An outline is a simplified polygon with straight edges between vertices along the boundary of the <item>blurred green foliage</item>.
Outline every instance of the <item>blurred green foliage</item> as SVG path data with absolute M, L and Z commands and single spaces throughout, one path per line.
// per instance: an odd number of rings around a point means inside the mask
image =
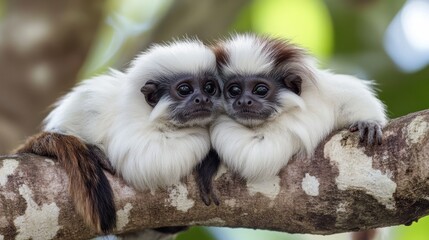
M 254 0 L 249 6 L 244 9 L 231 30 L 234 32 L 255 32 L 289 39 L 293 42 L 302 46 L 308 49 L 319 58 L 326 59 L 331 56 L 333 43 L 333 32 L 331 20 L 328 10 L 323 1 L 317 0 L 308 0 L 304 1 L 298 0 Z
M 253 24 L 253 30 L 262 33 L 267 33 L 272 35 L 291 39 L 291 41 L 299 44 L 308 49 L 319 58 L 326 59 L 331 56 L 333 43 L 333 32 L 331 20 L 328 10 L 323 1 L 317 0 L 272 0 L 268 1 L 264 0 L 257 0 L 251 5 L 254 19 Z
M 395 228 L 393 231 L 392 237 L 395 238 L 392 240 L 425 240 L 429 239 L 429 217 L 427 217 L 420 219 L 417 223 L 413 223 L 410 227 L 404 226 L 400 226 Z
M 178 235 L 176 239 L 177 240 L 216 240 L 216 239 L 213 235 L 213 234 L 208 231 L 207 228 L 201 227 L 192 227 L 187 231 Z

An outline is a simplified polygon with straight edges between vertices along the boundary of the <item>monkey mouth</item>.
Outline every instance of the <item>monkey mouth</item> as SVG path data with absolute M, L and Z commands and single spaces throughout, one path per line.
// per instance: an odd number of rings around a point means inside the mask
M 211 109 L 203 108 L 199 109 L 196 109 L 192 111 L 184 113 L 184 117 L 189 118 L 207 118 L 211 117 L 212 113 Z
M 262 112 L 253 111 L 248 109 L 243 109 L 235 112 L 237 113 L 233 114 L 238 118 L 249 120 L 254 119 L 262 120 L 267 118 L 268 116 L 266 113 Z

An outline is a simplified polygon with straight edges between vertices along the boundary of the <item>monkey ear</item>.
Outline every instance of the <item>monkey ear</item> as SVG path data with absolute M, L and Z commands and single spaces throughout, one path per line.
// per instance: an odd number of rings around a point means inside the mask
M 284 80 L 284 83 L 288 89 L 289 89 L 296 94 L 300 96 L 301 92 L 302 78 L 298 75 L 292 73 L 292 74 L 287 75 Z
M 148 81 L 141 89 L 141 91 L 144 95 L 147 103 L 152 107 L 156 107 L 155 106 L 158 102 L 160 100 L 158 94 L 159 87 L 159 83 L 157 83 L 153 81 Z

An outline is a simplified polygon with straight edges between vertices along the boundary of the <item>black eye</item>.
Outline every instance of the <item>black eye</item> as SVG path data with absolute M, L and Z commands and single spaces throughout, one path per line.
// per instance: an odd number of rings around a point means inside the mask
M 216 87 L 214 83 L 212 82 L 207 82 L 204 87 L 204 91 L 209 94 L 212 95 L 214 95 L 216 92 Z
M 253 90 L 252 93 L 262 97 L 267 95 L 267 94 L 269 90 L 267 86 L 262 84 L 257 85 Z
M 182 84 L 177 87 L 177 91 L 180 96 L 186 96 L 192 93 L 193 93 L 193 91 L 192 87 L 188 84 L 184 83 L 186 84 Z
M 233 85 L 228 88 L 228 92 L 231 97 L 236 97 L 240 95 L 242 91 L 240 87 L 237 85 Z

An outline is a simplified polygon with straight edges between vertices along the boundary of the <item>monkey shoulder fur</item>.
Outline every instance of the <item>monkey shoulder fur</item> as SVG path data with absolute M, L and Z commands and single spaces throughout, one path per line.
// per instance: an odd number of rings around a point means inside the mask
M 93 226 L 99 231 L 108 232 L 115 226 L 116 218 L 112 189 L 100 167 L 108 165 L 129 184 L 139 190 L 152 189 L 177 183 L 183 177 L 189 174 L 208 154 L 211 147 L 208 126 L 215 117 L 217 111 L 220 107 L 220 91 L 216 76 L 216 61 L 214 53 L 202 43 L 196 40 L 183 40 L 164 45 L 154 45 L 149 50 L 138 56 L 124 73 L 112 70 L 109 74 L 96 77 L 82 82 L 60 101 L 46 119 L 42 133 L 28 140 L 17 152 L 27 152 L 55 157 L 62 163 L 70 180 L 70 192 L 77 210 L 84 218 L 87 223 Z
M 218 68 L 223 88 L 224 105 L 226 114 L 217 118 L 211 127 L 211 137 L 212 145 L 226 165 L 249 181 L 261 181 L 277 175 L 281 168 L 285 166 L 293 155 L 298 154 L 311 155 L 321 140 L 334 130 L 347 127 L 352 131 L 359 131 L 361 140 L 371 145 L 381 143 L 382 128 L 386 123 L 385 106 L 375 95 L 372 82 L 345 75 L 341 75 L 317 68 L 315 60 L 302 49 L 284 40 L 258 36 L 249 35 L 236 35 L 213 46 L 217 59 Z

